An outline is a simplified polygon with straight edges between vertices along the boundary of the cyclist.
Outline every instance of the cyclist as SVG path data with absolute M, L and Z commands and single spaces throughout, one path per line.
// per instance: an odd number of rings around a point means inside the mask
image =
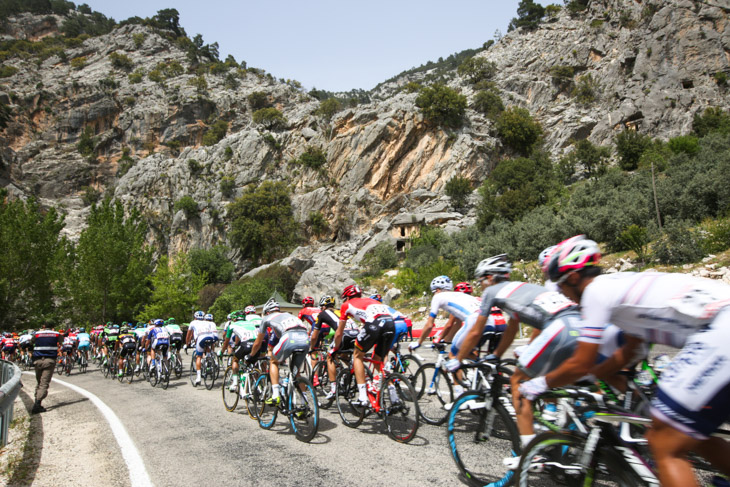
M 247 306 L 244 311 L 246 314 L 244 319 L 239 319 L 229 325 L 224 337 L 223 342 L 222 349 L 226 350 L 233 349 L 231 369 L 233 373 L 233 382 L 230 387 L 231 391 L 235 391 L 238 380 L 238 374 L 240 366 L 240 360 L 251 353 L 253 346 L 260 329 L 262 320 L 255 312 L 255 306 Z M 258 354 L 250 357 L 252 362 L 261 355 L 262 347 Z
M 355 349 L 353 355 L 353 365 L 358 386 L 358 401 L 352 403 L 363 406 L 370 405 L 367 397 L 365 369 L 363 359 L 366 352 L 373 348 L 373 360 L 381 361 L 387 353 L 395 334 L 395 323 L 388 307 L 373 299 L 367 298 L 362 298 L 362 292 L 358 285 L 354 284 L 346 287 L 341 296 L 343 302 L 340 312 L 340 319 L 334 340 L 335 344 L 333 351 L 337 351 L 342 345 L 344 331 L 348 316 L 359 322 L 363 325 L 355 341 Z
M 726 475 L 730 475 L 730 443 L 709 435 L 730 417 L 730 353 L 726 345 L 730 340 L 730 285 L 689 275 L 652 272 L 639 273 L 625 272 L 603 275 L 599 266 L 600 252 L 596 243 L 580 235 L 560 243 L 551 255 L 547 264 L 549 277 L 560 287 L 561 291 L 581 305 L 580 337 L 574 354 L 556 370 L 522 384 L 520 391 L 529 398 L 549 388 L 568 384 L 583 376 L 592 366 L 609 322 L 623 329 L 627 335 L 625 345 L 604 364 L 616 370 L 636 358 L 638 345 L 643 341 L 658 343 L 682 349 L 664 370 L 652 407 L 653 424 L 646 436 L 658 467 L 659 481 L 667 487 L 698 485 L 686 456 L 689 451 L 698 452 Z
M 339 311 L 335 309 L 335 299 L 329 295 L 321 296 L 319 303 L 321 311 L 311 333 L 310 351 L 320 346 L 322 339 L 326 336 L 334 335 L 338 327 L 340 318 Z M 331 388 L 324 399 L 330 401 L 335 397 L 336 389 L 336 366 L 332 354 L 328 353 L 326 358 L 327 362 L 327 371 Z M 346 330 L 343 339 L 343 349 L 351 350 L 354 344 L 354 340 L 357 335 L 357 330 Z
M 164 320 L 160 319 L 155 319 L 153 322 L 154 327 L 150 329 L 147 335 L 146 347 L 149 351 L 151 359 L 150 364 L 150 373 L 152 373 L 152 368 L 157 365 L 156 358 L 158 353 L 161 354 L 161 358 L 166 358 L 170 343 L 170 336 L 165 326 Z
M 202 382 L 201 371 L 201 357 L 208 350 L 212 350 L 218 338 L 216 325 L 212 320 L 212 315 L 206 315 L 201 311 L 194 312 L 194 320 L 190 323 L 187 334 L 186 341 L 189 344 L 194 343 L 196 360 L 196 377 L 194 385 L 198 385 Z M 207 316 L 211 319 L 206 320 Z
M 317 321 L 317 318 L 321 310 L 319 307 L 315 307 L 314 298 L 309 296 L 302 299 L 302 309 L 299 311 L 298 316 L 299 319 L 307 324 L 311 329 Z
M 247 360 L 250 364 L 261 348 L 263 341 L 267 339 L 270 350 L 270 363 L 269 374 L 272 386 L 272 397 L 267 400 L 267 404 L 276 405 L 280 404 L 279 364 L 295 352 L 306 351 L 309 345 L 309 339 L 306 325 L 298 318 L 286 312 L 281 312 L 278 302 L 271 298 L 264 304 L 263 311 L 264 316 L 257 336 Z M 301 354 L 297 363 L 291 362 L 290 367 L 291 371 L 296 367 L 300 372 L 305 356 Z M 271 328 L 271 333 L 267 333 L 267 328 Z
M 76 342 L 73 336 L 71 335 L 70 330 L 66 330 L 68 331 L 63 335 L 64 337 L 62 343 L 62 347 L 61 351 L 64 358 L 65 357 L 67 361 L 73 360 L 74 351 Z
M 170 336 L 170 348 L 172 353 L 176 354 L 179 361 L 182 362 L 182 359 L 180 354 L 183 344 L 183 334 L 180 326 L 176 324 L 176 321 L 174 317 L 170 317 L 166 322 L 165 327 L 167 331 Z
M 136 365 L 135 369 L 135 373 L 140 370 L 140 360 L 141 358 L 149 362 L 147 359 L 146 348 L 146 337 L 149 330 L 147 326 L 142 322 L 138 322 L 134 330 L 136 340 L 137 348 L 135 361 Z
M 2 349 L 3 355 L 5 360 L 12 361 L 14 360 L 16 351 L 18 347 L 18 340 L 10 333 L 5 333 L 5 337 L 2 344 Z
M 29 353 L 32 353 L 33 347 L 32 340 L 33 336 L 29 330 L 24 330 L 21 334 L 19 338 L 19 346 L 21 353 L 21 359 L 24 360 Z
M 120 352 L 118 360 L 118 376 L 122 377 L 124 373 L 123 366 L 123 360 L 126 356 L 135 354 L 137 347 L 136 336 L 129 327 L 126 325 L 121 328 L 118 340 L 120 345 Z
M 77 347 L 79 354 L 79 360 L 82 353 L 88 364 L 88 356 L 91 344 L 91 339 L 90 334 L 86 333 L 86 329 L 82 327 L 77 330 L 78 347 Z
M 118 341 L 119 331 L 118 325 L 115 325 L 110 322 L 108 322 L 101 335 L 102 339 L 103 353 L 104 359 L 102 365 L 106 365 L 110 350 L 108 349 L 111 348 L 113 352 L 116 350 Z

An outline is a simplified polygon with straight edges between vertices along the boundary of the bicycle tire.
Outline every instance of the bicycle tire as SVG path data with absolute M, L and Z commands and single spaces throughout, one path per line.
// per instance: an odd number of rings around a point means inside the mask
M 122 362 L 121 375 L 117 374 L 117 380 L 121 383 L 125 380 L 126 372 L 125 367 L 126 369 L 126 359 Z M 117 367 L 117 368 L 119 372 L 119 367 Z
M 271 429 L 275 424 L 278 413 L 278 406 L 266 404 L 266 400 L 272 397 L 273 392 L 268 375 L 261 375 L 256 382 L 255 389 L 261 392 L 254 394 L 255 408 L 259 413 L 257 419 L 260 427 L 264 429 Z
M 546 432 L 536 436 L 525 448 L 519 465 L 516 471 L 516 485 L 538 487 L 545 486 L 562 485 L 579 487 L 587 485 L 629 487 L 650 485 L 645 482 L 633 471 L 620 454 L 607 445 L 598 446 L 587 469 L 580 463 L 587 437 L 583 434 L 570 432 Z
M 342 369 L 337 377 L 336 396 L 335 395 L 338 412 L 344 424 L 351 428 L 357 428 L 363 421 L 367 408 L 360 406 L 353 406 L 351 402 L 358 399 L 358 387 L 353 373 L 347 369 Z
M 64 360 L 62 357 L 61 361 L 58 362 L 56 366 L 56 372 L 59 376 L 60 375 L 62 374 L 65 367 Z
M 106 378 L 109 376 L 110 370 L 110 363 L 108 362 L 105 364 L 104 365 L 102 361 L 102 365 L 101 367 L 104 378 Z
M 442 368 L 436 369 L 435 364 L 424 364 L 418 370 L 412 384 L 416 392 L 418 399 L 418 405 L 421 418 L 428 424 L 435 425 L 441 425 L 445 423 L 448 416 L 449 412 L 446 408 L 446 404 L 452 404 L 454 400 L 453 386 L 448 375 Z
M 380 405 L 389 436 L 396 441 L 402 443 L 408 443 L 415 437 L 419 426 L 419 414 L 417 393 L 405 375 L 392 372 L 383 382 L 380 393 Z
M 203 381 L 206 389 L 210 391 L 213 387 L 216 377 L 216 372 L 215 368 L 217 365 L 216 359 L 212 359 L 209 355 L 206 355 L 203 366 L 204 366 L 203 375 Z
M 232 367 L 227 367 L 222 383 L 222 398 L 226 411 L 232 412 L 236 409 L 240 394 L 240 383 L 233 384 L 234 378 L 233 380 L 234 375 Z
M 194 351 L 191 361 L 189 372 L 189 379 L 193 387 L 197 387 L 196 382 L 197 375 L 196 364 L 196 358 L 195 353 Z M 201 368 L 203 364 L 201 362 Z
M 172 365 L 172 369 L 175 375 L 175 379 L 178 380 L 182 377 L 183 369 L 183 364 L 181 360 L 177 355 L 177 353 L 173 354 L 174 359 L 174 363 Z
M 486 406 L 489 402 L 484 394 L 473 390 L 465 392 L 455 400 L 449 414 L 447 424 L 447 435 L 452 457 L 462 475 L 468 484 L 474 486 L 504 486 L 512 484 L 514 480 L 514 472 L 502 467 L 504 458 L 520 455 L 521 451 L 519 432 L 509 413 L 499 401 L 495 401 L 488 411 Z M 489 434 L 485 436 L 485 431 L 487 424 L 492 424 Z
M 261 371 L 257 369 L 250 369 L 246 382 L 247 394 L 244 398 L 246 404 L 246 408 L 250 418 L 256 420 L 258 419 L 259 412 L 256 408 L 256 405 L 254 400 L 254 396 L 257 392 L 255 389 L 257 383 L 257 379 L 262 375 Z M 262 391 L 258 391 L 259 396 Z
M 132 383 L 134 378 L 135 372 L 134 370 L 135 368 L 133 361 L 128 357 L 125 361 L 124 368 L 124 375 L 128 383 Z
M 319 424 L 319 408 L 316 393 L 309 379 L 299 376 L 294 381 L 295 384 L 290 387 L 287 400 L 289 412 L 289 417 L 290 423 L 297 439 L 302 442 L 309 443 L 317 433 Z
M 334 401 L 334 397 L 329 400 L 324 399 L 330 389 L 330 382 L 327 367 L 327 361 L 321 361 L 316 364 L 311 373 L 310 380 L 317 394 L 318 398 L 322 398 L 319 405 L 323 409 L 328 409 Z
M 160 374 L 161 374 L 160 380 L 160 384 L 163 390 L 167 389 L 169 385 L 170 376 L 170 372 L 169 359 L 162 359 L 161 366 Z
M 160 359 L 156 359 L 156 361 L 154 365 L 150 364 L 150 368 L 148 372 L 149 374 L 149 379 L 150 385 L 154 388 L 157 384 L 159 380 L 159 372 L 157 362 Z
M 74 364 L 74 360 L 72 358 L 68 357 L 67 356 L 66 361 L 65 368 L 66 376 L 70 376 L 70 374 L 73 369 Z
M 86 373 L 88 366 L 88 362 L 84 356 L 82 356 L 79 368 L 81 373 Z
M 397 367 L 395 363 L 394 364 L 393 372 L 403 374 L 413 385 L 418 369 L 423 365 L 421 362 L 415 355 L 409 354 L 404 355 L 400 355 L 400 363 Z M 390 362 L 394 362 L 392 358 Z

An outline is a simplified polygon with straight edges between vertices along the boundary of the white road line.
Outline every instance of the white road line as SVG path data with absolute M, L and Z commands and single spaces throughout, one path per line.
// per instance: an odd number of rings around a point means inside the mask
M 69 388 L 91 400 L 101 412 L 109 424 L 116 439 L 128 468 L 129 476 L 132 487 L 152 487 L 153 484 L 150 479 L 141 456 L 119 418 L 116 415 L 102 400 L 92 393 L 82 388 L 70 383 L 54 378 L 53 381 Z M 35 375 L 29 372 L 26 372 L 28 374 Z

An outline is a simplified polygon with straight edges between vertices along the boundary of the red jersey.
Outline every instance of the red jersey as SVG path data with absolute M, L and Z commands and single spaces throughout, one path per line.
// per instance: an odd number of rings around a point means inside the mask
M 361 323 L 368 323 L 372 322 L 377 318 L 383 316 L 392 317 L 389 307 L 376 300 L 368 298 L 353 298 L 343 303 L 340 312 L 341 319 L 345 319 L 349 316 Z
M 311 328 L 317 321 L 318 316 L 322 309 L 315 307 L 306 307 L 301 309 L 297 317 L 304 322 L 309 324 Z

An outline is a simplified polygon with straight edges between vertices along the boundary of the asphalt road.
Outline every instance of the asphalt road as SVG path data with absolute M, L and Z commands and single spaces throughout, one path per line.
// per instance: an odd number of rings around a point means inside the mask
M 410 444 L 399 444 L 389 438 L 380 418 L 369 416 L 357 430 L 342 425 L 336 407 L 321 411 L 319 432 L 310 445 L 297 441 L 286 418 L 280 417 L 272 430 L 263 430 L 247 414 L 242 400 L 234 413 L 227 412 L 223 406 L 219 381 L 210 392 L 203 387 L 193 388 L 185 372 L 180 380 L 172 380 L 168 389 L 152 388 L 147 382 L 136 380 L 130 384 L 105 379 L 93 365 L 86 374 L 73 373 L 61 379 L 90 391 L 110 407 L 122 422 L 141 454 L 152 481 L 156 486 L 203 485 L 324 485 L 374 485 L 397 482 L 400 486 L 459 485 L 458 471 L 447 449 L 445 428 L 421 424 L 416 438 Z M 429 357 L 433 352 L 418 350 L 420 354 Z M 64 388 L 58 384 L 53 384 L 51 388 Z

